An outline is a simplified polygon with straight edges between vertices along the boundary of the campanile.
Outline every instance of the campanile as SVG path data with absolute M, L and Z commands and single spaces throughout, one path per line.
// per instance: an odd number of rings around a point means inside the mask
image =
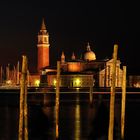
M 49 35 L 46 29 L 45 23 L 43 18 L 41 28 L 38 34 L 38 42 L 37 46 L 38 50 L 38 71 L 43 68 L 49 66 L 49 45 L 50 47 L 49 40 Z

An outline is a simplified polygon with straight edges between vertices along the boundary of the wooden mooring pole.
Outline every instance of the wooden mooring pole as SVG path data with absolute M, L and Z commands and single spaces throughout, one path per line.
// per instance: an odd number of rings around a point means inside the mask
M 20 112 L 19 117 L 19 131 L 18 140 L 28 140 L 28 119 L 27 114 L 28 116 L 27 111 L 28 113 L 27 108 L 27 57 L 25 56 L 23 56 L 22 61 L 22 69 L 20 83 L 20 107 L 19 114 Z
M 124 140 L 124 135 L 125 121 L 125 111 L 126 97 L 126 66 L 123 66 L 123 75 L 122 88 L 122 97 L 121 110 L 121 140 Z
M 57 104 L 55 104 L 56 110 L 55 109 L 56 113 L 55 111 L 56 115 L 56 140 L 58 140 L 59 136 L 59 99 L 60 85 L 60 61 L 57 61 L 57 73 L 56 82 L 57 80 L 56 85 L 56 99 L 55 103 Z
M 93 86 L 90 86 L 89 96 L 89 100 L 91 106 L 93 102 Z
M 115 90 L 116 76 L 116 65 L 117 59 L 118 45 L 115 44 L 114 47 L 113 58 L 112 73 L 112 80 L 111 87 L 110 102 L 110 107 L 109 122 L 108 136 L 108 140 L 113 140 L 113 136 L 114 132 L 113 133 L 114 129 L 114 113 L 115 99 Z

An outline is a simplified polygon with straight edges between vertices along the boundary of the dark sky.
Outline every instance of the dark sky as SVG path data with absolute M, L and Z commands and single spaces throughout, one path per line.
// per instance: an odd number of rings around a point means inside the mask
M 0 65 L 5 65 L 8 63 L 16 64 L 19 59 L 21 62 L 21 55 L 25 53 L 28 57 L 31 70 L 36 67 L 37 58 L 37 35 L 41 25 L 42 18 L 44 17 L 50 37 L 50 52 L 51 64 L 54 65 L 56 64 L 56 60 L 60 55 L 63 49 L 67 56 L 66 59 L 70 57 L 73 51 L 75 52 L 76 56 L 80 56 L 86 49 L 87 42 L 90 42 L 91 48 L 96 54 L 97 59 L 100 59 L 112 56 L 113 46 L 117 42 L 119 46 L 118 56 L 122 62 L 122 64 L 128 66 L 128 72 L 133 74 L 135 73 L 140 74 L 140 65 L 139 60 L 140 54 L 139 50 L 140 50 L 139 40 L 140 36 L 140 24 L 139 20 L 140 16 L 140 10 L 139 5 L 136 1 L 108 0 L 48 0 L 44 1 L 38 0 L 39 1 L 31 0 L 27 2 L 23 1 L 8 1 L 4 0 L 0 2 Z

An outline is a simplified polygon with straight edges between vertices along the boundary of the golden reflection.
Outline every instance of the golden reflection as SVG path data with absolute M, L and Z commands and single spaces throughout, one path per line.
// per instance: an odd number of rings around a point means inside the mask
M 76 88 L 76 91 L 79 92 L 79 89 L 81 88 Z
M 81 130 L 80 119 L 81 119 L 80 112 L 80 107 L 79 100 L 79 96 L 77 95 L 76 101 L 75 114 L 75 130 L 74 135 L 75 133 L 74 138 L 76 140 L 80 140 L 80 135 L 81 133 L 80 128 Z

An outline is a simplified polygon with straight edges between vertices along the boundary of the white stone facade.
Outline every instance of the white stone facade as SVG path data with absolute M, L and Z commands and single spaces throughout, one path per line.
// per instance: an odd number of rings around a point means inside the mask
M 99 73 L 99 87 L 110 87 L 111 86 L 112 74 L 112 69 L 113 59 L 110 60 L 106 62 L 106 65 L 105 69 L 101 70 Z M 120 60 L 117 60 L 116 69 L 116 87 L 121 87 L 122 85 L 122 76 L 123 72 L 121 68 L 120 69 L 120 64 L 121 64 Z

